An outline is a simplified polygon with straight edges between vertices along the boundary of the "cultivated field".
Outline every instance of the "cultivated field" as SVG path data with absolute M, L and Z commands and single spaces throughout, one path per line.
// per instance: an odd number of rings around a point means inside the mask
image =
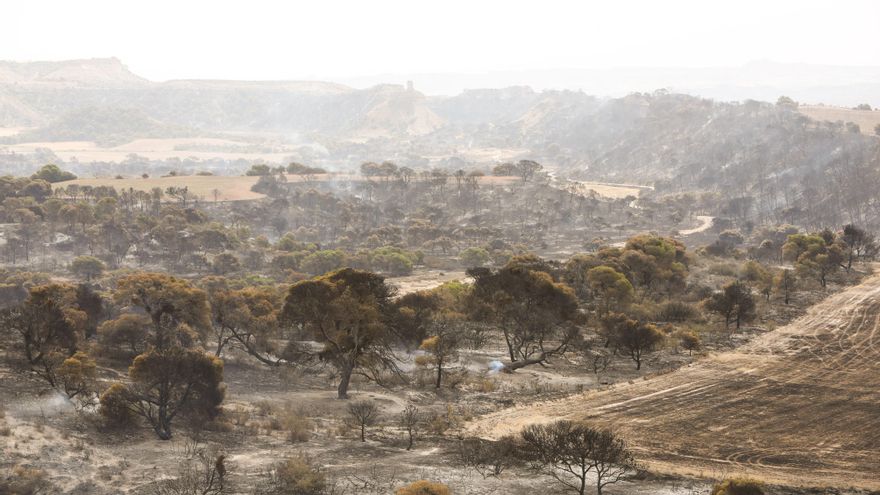
M 653 471 L 691 476 L 748 475 L 770 482 L 794 486 L 856 487 L 874 490 L 880 489 L 880 364 L 880 276 L 874 275 L 859 285 L 831 297 L 810 309 L 804 317 L 758 338 L 738 350 L 710 356 L 676 372 L 562 400 L 518 407 L 489 414 L 469 424 L 470 432 L 493 439 L 533 423 L 565 419 L 582 420 L 614 428 L 631 442 L 637 454 Z
M 568 184 L 573 185 L 577 193 L 583 195 L 588 196 L 594 193 L 599 196 L 615 199 L 625 198 L 630 196 L 634 197 L 638 197 L 643 189 L 651 189 L 647 187 L 642 186 L 623 184 L 615 184 L 595 182 L 577 181 L 569 180 Z
M 856 110 L 847 108 L 828 106 L 822 106 L 802 105 L 797 108 L 800 112 L 815 120 L 837 122 L 835 121 L 853 122 L 859 125 L 862 134 L 875 135 L 874 129 L 880 122 L 880 111 Z
M 149 191 L 156 187 L 164 190 L 169 187 L 188 187 L 190 192 L 196 196 L 212 202 L 215 198 L 219 201 L 230 201 L 251 200 L 263 198 L 263 194 L 251 191 L 251 187 L 256 183 L 259 177 L 255 176 L 195 176 L 186 176 L 138 178 L 124 178 L 120 179 L 110 178 L 77 179 L 58 183 L 55 186 L 64 187 L 75 184 L 82 186 L 112 186 L 118 190 L 133 189 L 143 191 Z M 308 176 L 298 175 L 286 175 L 287 182 L 364 181 L 364 177 L 359 175 L 343 174 L 317 174 Z M 489 185 L 502 185 L 519 181 L 518 177 L 498 177 L 488 176 L 481 178 L 481 183 Z M 373 180 L 384 180 L 380 178 Z
M 56 183 L 57 188 L 74 184 L 82 186 L 111 186 L 121 190 L 130 188 L 142 191 L 149 191 L 157 186 L 164 190 L 169 187 L 188 187 L 190 192 L 196 196 L 212 202 L 215 198 L 219 201 L 229 201 L 252 200 L 264 197 L 264 195 L 249 190 L 257 182 L 258 176 L 196 176 L 154 177 L 147 178 L 133 177 L 119 179 L 111 178 L 96 178 L 78 179 Z M 312 176 L 286 175 L 287 182 L 364 181 L 364 176 L 347 174 L 317 174 Z M 633 187 L 602 184 L 595 184 L 598 194 L 612 198 L 637 195 L 639 190 Z M 479 179 L 481 185 L 497 186 L 515 183 L 521 179 L 517 177 L 505 176 L 486 176 Z M 586 183 L 582 183 L 584 187 L 594 187 Z M 373 180 L 385 180 L 380 177 Z
M 149 191 L 157 187 L 164 190 L 169 187 L 188 187 L 190 192 L 196 196 L 212 202 L 215 198 L 214 194 L 217 190 L 217 200 L 224 201 L 252 200 L 262 198 L 263 194 L 253 192 L 249 189 L 256 183 L 258 177 L 246 176 L 176 176 L 174 177 L 128 178 L 120 179 L 107 178 L 79 179 L 56 183 L 56 187 L 65 187 L 70 185 L 91 186 L 109 186 L 114 187 L 118 190 L 126 190 L 130 188 L 142 191 Z
M 31 128 L 17 127 L 0 127 L 0 137 L 6 137 L 13 136 L 21 132 L 32 129 Z
M 255 152 L 247 149 L 247 143 L 231 140 L 208 138 L 168 138 L 166 139 L 138 139 L 115 147 L 101 147 L 90 141 L 68 141 L 34 142 L 6 145 L 5 149 L 23 154 L 32 153 L 35 149 L 42 148 L 49 149 L 60 158 L 66 161 L 74 158 L 81 162 L 122 162 L 131 154 L 136 154 L 151 160 L 167 160 L 173 158 L 219 159 L 234 160 L 242 159 L 275 162 L 282 162 L 289 155 L 291 150 L 281 149 L 271 152 Z

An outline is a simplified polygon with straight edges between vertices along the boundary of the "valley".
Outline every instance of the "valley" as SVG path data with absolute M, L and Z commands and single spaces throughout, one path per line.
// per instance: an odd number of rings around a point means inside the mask
M 865 103 L 849 109 L 777 94 L 769 101 L 712 99 L 713 88 L 691 94 L 664 88 L 593 95 L 578 89 L 474 88 L 447 95 L 423 92 L 418 80 L 360 87 L 336 82 L 198 79 L 149 80 L 112 58 L 45 62 L 0 62 L 0 493 L 15 495 L 484 495 L 550 493 L 625 495 L 871 495 L 880 490 L 880 384 L 878 380 L 880 308 L 880 140 L 874 131 L 880 113 Z M 791 70 L 759 62 L 747 70 Z M 749 87 L 736 94 L 765 93 L 769 87 Z

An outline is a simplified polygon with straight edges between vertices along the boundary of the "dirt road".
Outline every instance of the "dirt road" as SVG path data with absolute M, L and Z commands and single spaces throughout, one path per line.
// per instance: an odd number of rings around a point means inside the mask
M 700 215 L 695 218 L 701 223 L 697 227 L 690 229 L 680 231 L 679 235 L 683 236 L 692 235 L 698 233 L 703 232 L 709 229 L 712 225 L 714 217 L 710 216 Z
M 569 397 L 561 400 L 506 409 L 475 420 L 467 427 L 470 432 L 490 439 L 518 430 L 527 424 L 561 419 L 584 420 L 600 426 L 610 426 L 630 441 L 638 457 L 656 472 L 713 477 L 745 474 L 773 483 L 795 486 L 855 487 L 880 490 L 880 331 L 880 276 L 875 276 L 814 306 L 805 316 L 734 351 L 713 355 L 679 371 L 627 384 L 608 390 Z

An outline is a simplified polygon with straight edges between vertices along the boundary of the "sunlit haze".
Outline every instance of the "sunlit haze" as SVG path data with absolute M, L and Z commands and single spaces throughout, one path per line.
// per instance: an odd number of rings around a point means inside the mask
M 31 0 L 5 2 L 0 42 L 0 59 L 25 61 L 105 57 L 118 57 L 134 72 L 152 80 L 195 78 L 265 80 L 298 79 L 347 80 L 361 76 L 425 73 L 477 73 L 494 71 L 631 67 L 683 67 L 738 66 L 755 60 L 832 65 L 880 65 L 876 25 L 880 15 L 880 2 L 868 0 L 831 2 L 803 1 L 748 1 L 724 4 L 703 1 L 529 2 L 455 0 L 436 4 L 407 1 L 237 2 L 179 1 L 161 0 L 148 2 Z
M 535 495 L 880 495 L 880 0 L 25 0 L 0 3 L 0 472 L 0 495 L 71 494 L 106 495 Z

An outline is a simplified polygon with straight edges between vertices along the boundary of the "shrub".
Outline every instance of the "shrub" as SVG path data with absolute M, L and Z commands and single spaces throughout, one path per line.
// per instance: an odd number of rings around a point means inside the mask
M 518 439 L 513 436 L 506 436 L 496 441 L 490 441 L 475 437 L 464 438 L 459 443 L 458 448 L 459 460 L 465 466 L 473 469 L 485 478 L 491 476 L 500 476 L 505 470 L 518 462 L 518 452 L 521 447 L 518 443 Z
M 53 183 L 76 179 L 78 177 L 72 173 L 63 170 L 54 164 L 48 164 L 43 166 L 40 170 L 31 176 L 32 179 L 39 179 L 44 180 L 50 183 Z
M 258 414 L 262 416 L 267 416 L 273 411 L 273 406 L 271 402 L 266 400 L 259 400 L 253 404 L 256 409 Z
M 66 394 L 68 398 L 81 408 L 94 404 L 95 395 L 96 365 L 94 359 L 82 352 L 78 352 L 62 361 L 55 371 L 56 378 L 55 387 L 60 391 Z
M 74 274 L 86 279 L 86 281 L 90 281 L 101 276 L 105 269 L 104 263 L 100 260 L 91 256 L 78 256 L 71 262 L 70 269 Z
M 441 483 L 426 481 L 428 480 L 420 480 L 396 490 L 395 495 L 449 495 L 452 493 L 447 486 Z
M 272 173 L 270 166 L 263 164 L 256 164 L 251 166 L 251 167 L 246 173 L 247 176 L 266 176 Z
M 324 250 L 322 251 L 317 251 L 308 255 L 302 260 L 300 269 L 313 275 L 320 275 L 342 267 L 347 263 L 347 256 L 342 250 Z
M 308 459 L 303 457 L 297 457 L 278 463 L 269 474 L 268 487 L 258 492 L 269 494 L 312 495 L 320 495 L 324 493 L 328 485 L 325 475 L 312 465 Z
M 483 266 L 488 263 L 490 257 L 488 252 L 481 248 L 471 247 L 464 250 L 458 255 L 462 266 L 466 268 L 479 267 Z
M 708 272 L 713 275 L 732 277 L 737 277 L 739 273 L 738 267 L 732 263 L 715 263 L 708 268 Z
M 761 483 L 757 481 L 743 478 L 735 478 L 726 480 L 721 483 L 714 486 L 711 495 L 764 495 L 763 487 Z
M 365 441 L 366 428 L 377 423 L 380 412 L 375 403 L 367 401 L 350 402 L 348 409 L 353 425 L 360 429 L 360 438 L 361 442 Z
M 300 412 L 288 407 L 278 413 L 278 419 L 281 427 L 287 434 L 288 440 L 295 443 L 304 442 L 309 440 L 311 434 L 312 424 L 308 417 Z
M 358 252 L 357 255 L 350 260 L 353 267 L 382 272 L 395 276 L 407 275 L 411 273 L 414 265 L 423 261 L 423 254 L 418 251 L 414 252 L 391 246 L 384 246 L 370 251 L 363 250 Z
M 677 301 L 671 301 L 662 305 L 657 318 L 662 321 L 673 322 L 681 322 L 693 318 L 697 315 L 697 310 L 692 305 Z
M 114 320 L 105 321 L 97 329 L 99 343 L 101 352 L 107 355 L 112 355 L 118 352 L 130 358 L 145 352 L 148 348 L 150 320 L 147 316 L 140 314 L 127 313 Z
M 224 275 L 230 273 L 239 271 L 242 268 L 239 260 L 234 254 L 228 253 L 221 253 L 214 257 L 212 264 L 213 272 L 219 275 Z
M 129 402 L 126 397 L 126 390 L 125 386 L 119 383 L 115 383 L 105 390 L 100 399 L 100 404 L 99 413 L 108 422 L 115 425 L 123 425 L 128 423 L 132 417 L 132 413 L 129 407 Z
M 35 495 L 45 493 L 51 493 L 52 484 L 46 478 L 45 472 L 39 469 L 17 466 L 12 471 L 11 476 L 0 476 L 0 493 L 8 495 Z
M 695 333 L 690 331 L 682 331 L 679 336 L 680 345 L 691 354 L 695 350 L 699 349 L 701 345 L 701 340 L 699 336 Z
M 160 480 L 154 487 L 153 495 L 219 495 L 227 492 L 225 485 L 227 474 L 225 456 L 217 446 L 203 446 L 195 442 L 191 443 L 187 442 L 182 458 L 177 461 L 178 477 Z

